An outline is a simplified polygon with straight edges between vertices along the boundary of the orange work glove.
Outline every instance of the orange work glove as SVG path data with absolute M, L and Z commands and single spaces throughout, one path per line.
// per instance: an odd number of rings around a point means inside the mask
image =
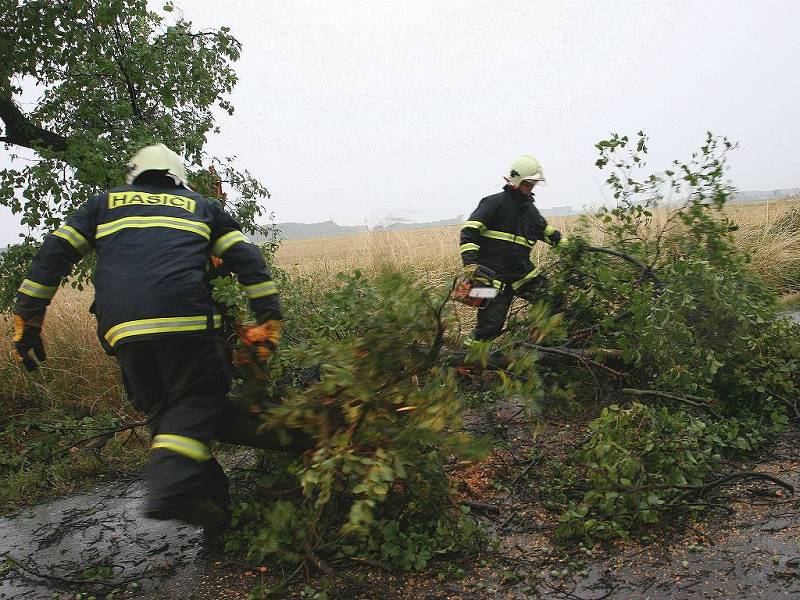
M 258 325 L 252 326 L 239 326 L 236 330 L 244 348 L 237 351 L 234 356 L 234 362 L 240 365 L 249 364 L 254 361 L 264 364 L 268 361 L 280 340 L 282 325 L 282 320 L 268 320 Z
M 13 317 L 14 332 L 12 338 L 14 345 L 16 354 L 15 358 L 29 371 L 33 371 L 37 369 L 39 365 L 37 361 L 41 362 L 47 359 L 41 336 L 41 332 L 43 323 L 43 315 L 26 319 L 20 315 L 16 314 Z M 32 351 L 37 360 L 30 355 Z

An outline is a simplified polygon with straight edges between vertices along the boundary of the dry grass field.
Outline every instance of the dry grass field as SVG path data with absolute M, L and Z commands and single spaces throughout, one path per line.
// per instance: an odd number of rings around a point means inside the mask
M 430 278 L 451 277 L 460 269 L 459 238 L 460 224 L 446 227 L 412 229 L 395 231 L 367 232 L 351 236 L 300 240 L 289 240 L 282 242 L 276 257 L 277 265 L 293 274 L 312 276 L 322 279 L 335 277 L 337 273 L 359 269 L 367 273 L 374 272 L 384 265 L 397 265 L 407 267 L 420 274 Z M 555 227 L 568 234 L 576 217 L 555 217 L 550 221 Z M 547 245 L 537 243 L 533 252 L 534 263 L 541 261 L 548 253 Z
M 89 288 L 79 291 L 67 286 L 60 290 L 48 311 L 43 331 L 48 359 L 39 371 L 30 376 L 24 376 L 21 368 L 13 367 L 0 369 L 0 402 L 21 398 L 37 398 L 37 405 L 43 408 L 78 408 L 85 412 L 93 412 L 98 408 L 105 410 L 120 407 L 122 398 L 120 376 L 114 359 L 106 355 L 101 348 L 97 337 L 95 318 L 87 311 L 92 301 L 93 290 Z M 0 327 L 6 334 L 0 337 L 0 368 L 4 362 L 9 367 L 15 362 L 10 359 L 12 348 L 10 337 L 11 325 L 11 315 L 6 313 L 0 315 Z
M 27 377 L 11 362 L 10 315 L 0 315 L 0 326 L 7 334 L 0 337 L 0 401 L 36 396 L 43 404 L 79 406 L 91 412 L 99 405 L 119 407 L 121 395 L 118 371 L 114 361 L 102 352 L 96 337 L 94 318 L 87 312 L 91 301 L 91 289 L 79 291 L 66 286 L 59 291 L 48 313 L 45 326 L 46 347 L 50 358 L 36 375 Z M 455 276 L 461 265 L 458 249 L 459 226 L 367 233 L 346 237 L 283 241 L 276 257 L 276 264 L 293 275 L 311 276 L 321 284 L 329 282 L 339 273 L 359 269 L 368 274 L 376 272 L 383 265 L 404 266 L 433 285 L 439 285 Z M 736 234 L 738 242 L 752 255 L 752 268 L 772 285 L 788 297 L 796 297 L 800 291 L 800 197 L 787 200 L 761 204 L 732 205 L 726 212 L 740 227 Z M 568 236 L 575 226 L 576 217 L 555 217 L 550 222 Z M 549 250 L 546 244 L 536 244 L 533 253 L 534 263 L 539 264 L 548 259 Z M 462 310 L 465 328 L 474 311 Z M 656 215 L 656 220 L 665 218 L 663 213 Z M 592 242 L 602 244 L 600 237 Z
M 741 227 L 736 233 L 737 244 L 751 255 L 753 269 L 768 283 L 783 293 L 790 294 L 800 292 L 800 195 L 786 200 L 760 204 L 735 205 L 727 209 L 728 214 Z
M 374 232 L 366 232 L 354 236 L 283 241 L 276 256 L 277 265 L 293 274 L 311 276 L 324 281 L 334 277 L 337 273 L 360 269 L 366 273 L 374 272 L 383 265 L 401 265 L 433 281 L 452 278 L 461 265 L 458 247 L 460 225 L 446 227 Z M 800 196 L 789 199 L 764 203 L 735 204 L 728 207 L 725 212 L 740 226 L 735 235 L 740 246 L 752 255 L 752 268 L 769 283 L 785 293 L 795 290 L 800 286 Z M 551 218 L 549 222 L 568 236 L 575 227 L 577 216 Z M 533 262 L 538 265 L 547 260 L 549 250 L 546 244 L 537 244 L 533 251 Z M 660 211 L 654 216 L 653 227 L 657 228 L 667 217 L 667 211 Z M 603 245 L 604 241 L 598 233 L 593 243 Z

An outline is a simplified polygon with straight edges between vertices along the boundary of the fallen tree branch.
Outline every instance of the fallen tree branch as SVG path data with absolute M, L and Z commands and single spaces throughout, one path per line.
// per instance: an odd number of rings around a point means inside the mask
M 70 451 L 72 449 L 85 444 L 89 447 L 93 447 L 104 446 L 115 434 L 130 430 L 133 431 L 137 428 L 148 425 L 148 421 L 141 421 L 139 422 L 134 422 L 119 426 L 103 429 L 101 433 L 82 438 L 67 446 L 51 453 L 48 459 L 51 459 L 57 455 Z M 91 444 L 87 443 L 97 439 L 99 443 Z
M 597 247 L 587 245 L 583 247 L 583 250 L 591 252 L 606 254 L 620 258 L 638 267 L 643 275 L 647 276 L 650 279 L 660 288 L 664 288 L 664 284 L 652 268 L 630 255 L 613 249 Z
M 622 494 L 629 494 L 657 490 L 674 490 L 682 492 L 676 500 L 681 500 L 694 493 L 700 496 L 708 490 L 736 480 L 747 479 L 757 479 L 772 482 L 794 494 L 794 487 L 789 483 L 766 473 L 751 471 L 737 471 L 698 485 L 664 483 L 643 485 L 634 487 L 613 486 L 609 488 Z M 586 491 L 592 488 L 577 488 Z
M 721 414 L 708 404 L 708 399 L 687 394 L 685 395 L 680 395 L 654 390 L 645 390 L 630 388 L 623 388 L 620 392 L 630 395 L 641 397 L 657 397 L 676 401 L 706 411 L 710 414 L 718 418 L 722 418 Z
M 771 482 L 787 490 L 790 494 L 794 495 L 795 489 L 793 485 L 776 477 L 763 472 L 747 471 L 740 471 L 728 474 L 717 479 L 699 486 L 691 486 L 701 490 L 702 493 L 711 488 L 720 486 L 733 481 L 745 479 L 757 479 Z
M 523 347 L 533 349 L 545 354 L 552 354 L 571 358 L 579 362 L 587 364 L 605 371 L 619 378 L 625 378 L 625 374 L 588 357 L 581 351 L 562 348 L 543 346 L 527 342 L 520 342 L 519 345 Z
M 525 476 L 529 472 L 532 467 L 540 462 L 543 458 L 543 454 L 540 454 L 535 457 L 529 460 L 527 465 L 514 479 L 511 484 L 512 489 L 516 486 L 517 482 Z
M 573 331 L 570 335 L 570 341 L 592 333 L 600 329 L 601 325 L 599 322 L 594 325 Z M 629 310 L 626 310 L 615 316 L 612 320 L 613 323 L 617 323 L 630 317 L 633 316 L 633 312 Z

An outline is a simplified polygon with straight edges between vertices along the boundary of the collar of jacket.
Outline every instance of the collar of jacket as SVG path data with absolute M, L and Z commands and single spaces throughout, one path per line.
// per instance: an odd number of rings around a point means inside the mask
M 509 184 L 506 184 L 503 188 L 503 190 L 510 194 L 512 198 L 524 205 L 532 204 L 534 202 L 534 198 L 532 194 L 529 196 L 522 193 L 520 191 Z

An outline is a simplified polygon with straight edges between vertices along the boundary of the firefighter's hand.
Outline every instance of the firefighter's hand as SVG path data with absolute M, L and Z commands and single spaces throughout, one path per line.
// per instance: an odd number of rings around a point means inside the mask
M 43 316 L 32 317 L 27 319 L 15 313 L 13 317 L 14 332 L 12 340 L 13 340 L 15 351 L 15 358 L 29 371 L 37 370 L 39 363 L 47 359 L 41 336 L 41 332 L 43 323 Z M 31 351 L 35 357 L 31 356 Z
M 238 353 L 235 360 L 239 364 L 248 364 L 254 360 L 259 363 L 266 363 L 270 358 L 280 339 L 282 326 L 282 321 L 278 320 L 268 320 L 257 325 L 238 328 L 239 337 L 244 347 L 244 352 Z
M 468 264 L 464 266 L 461 273 L 462 277 L 469 279 L 474 275 L 479 266 L 476 262 L 471 264 Z
M 558 246 L 562 238 L 562 234 L 557 230 L 554 231 L 554 232 L 549 235 L 549 240 L 551 245 L 554 247 Z

